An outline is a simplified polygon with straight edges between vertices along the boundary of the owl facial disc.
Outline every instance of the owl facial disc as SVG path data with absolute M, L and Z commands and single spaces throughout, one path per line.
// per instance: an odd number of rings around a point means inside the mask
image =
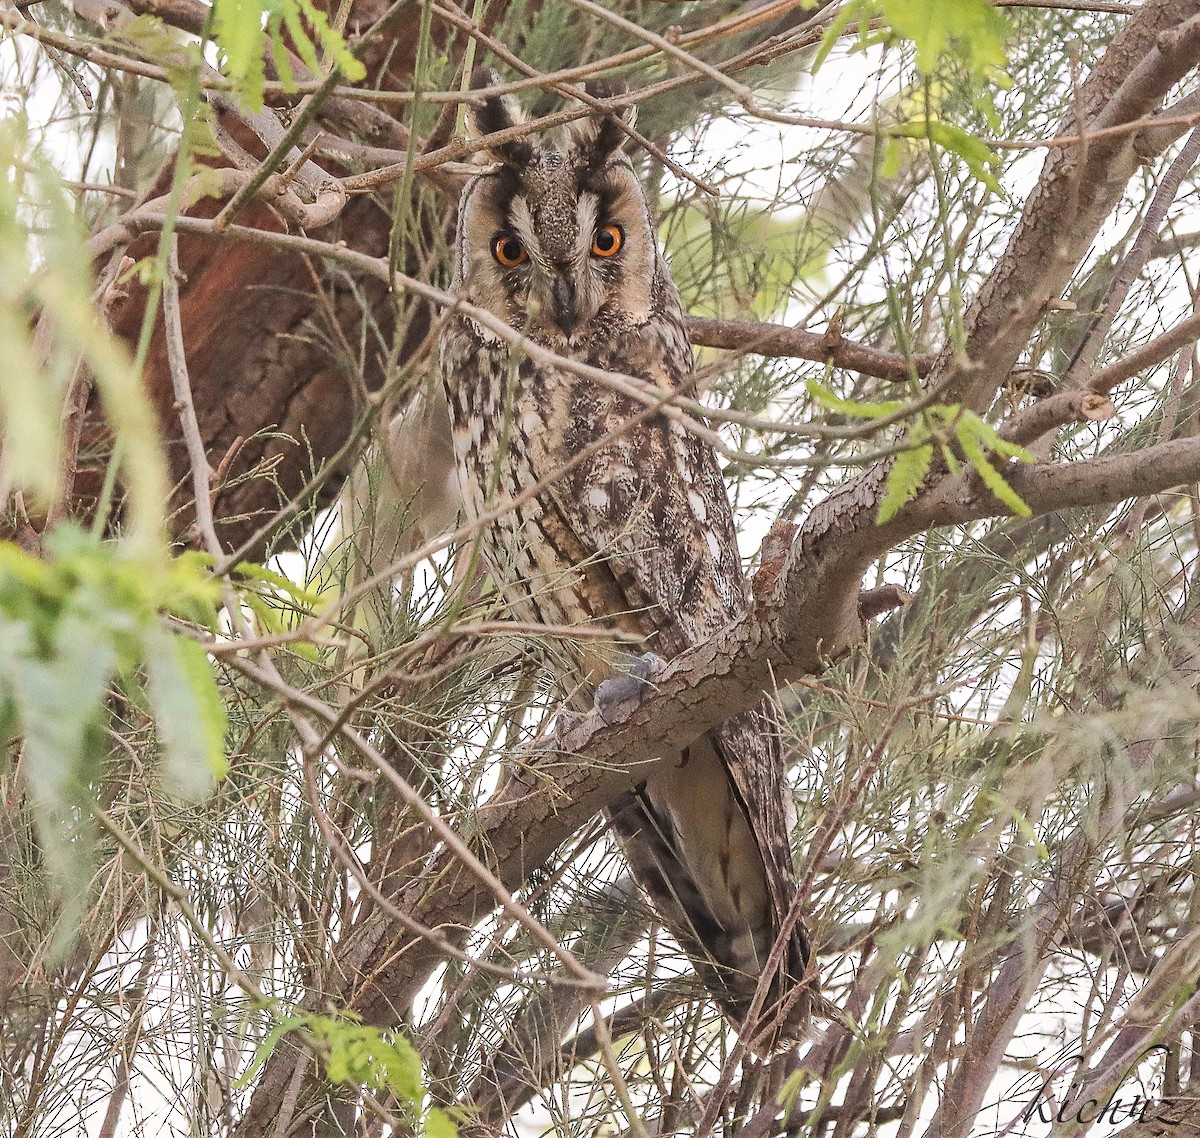
M 652 284 L 660 265 L 654 233 L 632 166 L 622 147 L 634 115 L 631 109 L 587 116 L 551 136 L 518 138 L 492 146 L 487 153 L 496 161 L 469 184 L 460 204 L 463 241 L 456 282 L 472 303 L 488 309 L 518 331 L 557 350 L 580 349 L 642 324 L 649 318 Z M 473 131 L 490 136 L 520 125 L 524 119 L 512 96 L 488 96 L 472 111 Z M 475 85 L 488 86 L 497 82 L 492 72 L 476 73 Z

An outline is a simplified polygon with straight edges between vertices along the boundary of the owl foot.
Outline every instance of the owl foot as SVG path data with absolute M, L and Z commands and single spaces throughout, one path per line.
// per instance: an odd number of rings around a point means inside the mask
M 664 671 L 667 665 L 666 661 L 654 653 L 645 653 L 636 660 L 626 674 L 613 677 L 600 683 L 595 691 L 594 700 L 595 709 L 605 724 L 611 724 L 632 712 L 641 702 L 656 677 Z

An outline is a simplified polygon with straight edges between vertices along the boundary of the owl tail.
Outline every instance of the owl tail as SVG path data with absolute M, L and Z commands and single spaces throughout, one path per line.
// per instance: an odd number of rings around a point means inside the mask
M 797 888 L 786 842 L 787 828 L 778 740 L 760 714 L 735 718 L 683 750 L 678 759 L 610 808 L 609 815 L 633 872 L 663 920 L 689 956 L 701 981 L 727 1016 L 757 1052 L 766 1053 L 803 1035 L 812 1003 L 811 992 L 802 985 L 811 950 L 800 921 L 792 920 L 753 1025 L 745 1022 L 792 905 Z

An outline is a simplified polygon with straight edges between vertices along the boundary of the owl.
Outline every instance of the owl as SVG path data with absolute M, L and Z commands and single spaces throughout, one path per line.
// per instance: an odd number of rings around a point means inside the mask
M 563 368 L 534 361 L 465 313 L 450 313 L 441 337 L 440 352 L 462 494 L 469 518 L 498 513 L 479 535 L 485 565 L 519 619 L 548 625 L 610 628 L 642 643 L 643 651 L 670 659 L 742 615 L 748 602 L 728 495 L 712 448 L 676 420 L 646 412 L 646 404 Z M 524 138 L 495 145 L 460 199 L 455 252 L 454 292 L 565 359 L 638 377 L 671 392 L 691 389 L 694 362 L 678 295 L 656 241 L 654 224 L 624 145 L 632 112 L 596 113 L 546 138 Z M 606 812 L 633 873 L 723 1012 L 753 1041 L 771 1046 L 800 1035 L 810 1002 L 800 985 L 810 953 L 804 929 L 793 920 L 757 1025 L 744 1021 L 796 893 L 778 728 L 766 702 L 685 745 Z M 554 651 L 559 683 L 578 700 L 630 669 L 630 661 L 596 640 L 563 638 Z M 481 94 L 472 113 L 474 131 L 487 136 L 523 121 L 515 98 Z M 495 74 L 483 69 L 472 78 L 476 90 L 496 84 Z M 518 501 L 535 484 L 537 496 Z

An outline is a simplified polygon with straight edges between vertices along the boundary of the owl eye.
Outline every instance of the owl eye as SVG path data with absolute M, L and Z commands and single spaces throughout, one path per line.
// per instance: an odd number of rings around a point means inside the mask
M 492 250 L 494 258 L 504 267 L 513 267 L 523 264 L 529 260 L 528 253 L 523 244 L 516 236 L 508 233 L 500 233 L 493 239 Z
M 601 257 L 610 257 L 615 255 L 622 247 L 624 239 L 623 229 L 618 224 L 609 224 L 599 229 L 595 232 L 591 249 L 593 255 Z

